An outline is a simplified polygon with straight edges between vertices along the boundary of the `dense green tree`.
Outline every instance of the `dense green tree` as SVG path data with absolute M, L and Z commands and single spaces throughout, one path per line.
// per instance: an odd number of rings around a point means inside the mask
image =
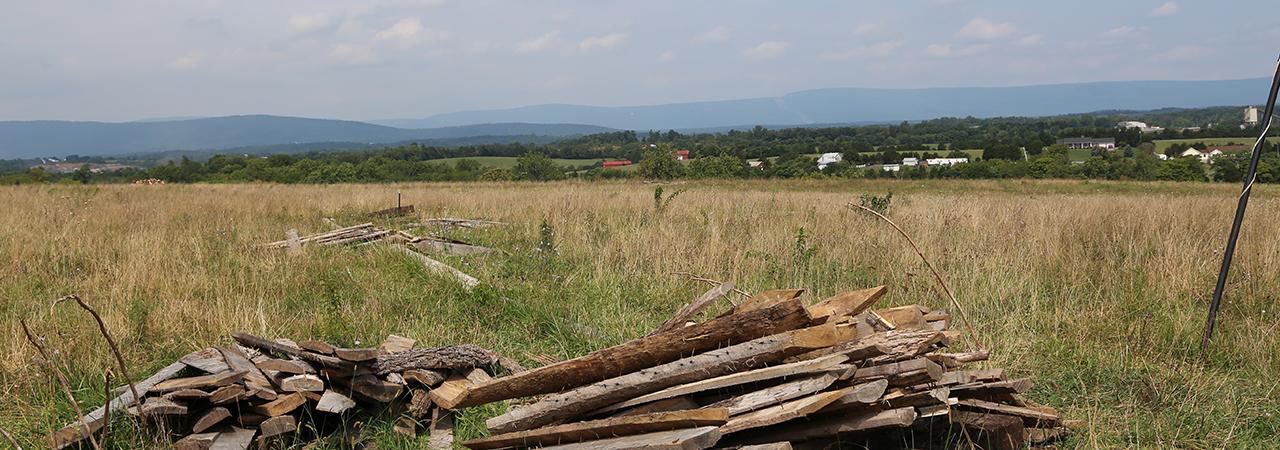
M 523 180 L 546 181 L 562 179 L 565 177 L 564 170 L 546 155 L 540 152 L 529 152 L 519 158 L 514 169 L 515 178 Z
M 679 162 L 671 149 L 670 145 L 662 144 L 645 152 L 639 164 L 638 173 L 641 177 L 648 179 L 659 179 L 664 180 L 678 178 L 684 174 L 684 166 Z

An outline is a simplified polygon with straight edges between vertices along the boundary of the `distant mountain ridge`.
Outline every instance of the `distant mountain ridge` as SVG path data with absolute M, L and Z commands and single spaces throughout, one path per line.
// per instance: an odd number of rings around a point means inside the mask
M 494 122 L 555 122 L 588 124 L 620 129 L 650 130 L 685 129 L 713 129 L 746 124 L 803 125 L 822 123 L 849 123 L 890 122 L 950 117 L 1044 116 L 1106 110 L 1147 110 L 1170 107 L 1194 108 L 1212 106 L 1261 104 L 1265 99 L 1269 78 L 1198 81 L 1124 81 L 1000 87 L 921 88 L 917 89 L 841 88 L 806 90 L 775 97 L 638 106 L 613 107 L 553 104 L 490 110 L 466 111 L 435 115 L 424 119 L 403 119 L 373 122 L 418 127 L 433 127 Z
M 196 119 L 113 123 L 99 122 L 44 121 L 0 121 L 0 158 L 22 158 L 76 154 L 88 156 L 174 151 L 218 150 L 265 146 L 283 146 L 314 143 L 352 143 L 367 145 L 427 141 L 458 140 L 488 136 L 499 142 L 508 141 L 507 136 L 545 136 L 562 137 L 611 131 L 604 127 L 570 124 L 496 123 L 420 129 L 405 129 L 352 121 L 260 115 L 243 115 Z

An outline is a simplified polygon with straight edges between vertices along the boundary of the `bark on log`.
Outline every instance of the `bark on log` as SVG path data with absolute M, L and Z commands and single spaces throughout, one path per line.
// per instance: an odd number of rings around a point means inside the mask
M 417 348 L 378 356 L 372 366 L 375 372 L 380 375 L 385 375 L 392 372 L 402 372 L 414 369 L 465 369 L 491 365 L 497 362 L 497 356 L 492 352 L 474 345 L 465 344 L 456 346 L 429 348 Z

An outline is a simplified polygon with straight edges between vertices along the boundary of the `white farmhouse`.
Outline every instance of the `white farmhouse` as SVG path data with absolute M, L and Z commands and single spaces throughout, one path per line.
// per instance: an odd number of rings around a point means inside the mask
M 958 164 L 963 164 L 968 162 L 968 158 L 930 158 L 925 161 L 926 165 L 931 166 L 952 166 Z
M 829 165 L 843 161 L 843 153 L 831 152 L 829 153 L 824 153 L 820 155 L 817 161 L 817 166 L 819 170 L 824 170 Z
M 886 164 L 882 166 L 882 170 L 888 172 L 896 172 L 900 171 L 900 167 L 901 168 L 899 164 Z
M 902 161 L 902 165 L 905 166 L 917 166 L 919 163 L 919 159 L 915 157 L 907 157 L 909 158 L 904 158 Z
M 1217 149 L 1202 151 L 1193 148 L 1189 148 L 1181 153 L 1180 156 L 1185 157 L 1197 157 L 1204 163 L 1208 164 L 1212 159 L 1222 154 L 1223 152 Z

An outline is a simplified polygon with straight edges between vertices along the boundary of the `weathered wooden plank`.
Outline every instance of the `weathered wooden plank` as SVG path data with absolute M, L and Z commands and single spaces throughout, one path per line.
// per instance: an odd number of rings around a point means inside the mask
M 655 401 L 614 413 L 611 417 L 621 417 L 635 415 L 684 410 L 697 409 L 702 407 L 687 396 L 678 397 Z
M 962 427 L 973 434 L 968 438 L 982 448 L 993 450 L 1018 450 L 1023 448 L 1023 435 L 1024 427 L 1022 418 L 1007 415 L 961 411 L 953 411 L 949 416 L 951 423 Z
M 457 399 L 461 398 L 465 391 L 472 386 L 484 383 L 493 380 L 481 369 L 476 368 L 460 373 L 456 372 L 438 386 L 430 391 L 430 397 L 433 403 L 447 409 L 454 409 Z
M 842 433 L 858 432 L 880 428 L 909 426 L 915 421 L 917 414 L 914 408 L 904 408 L 876 411 L 857 414 L 838 414 L 828 417 L 782 424 L 742 435 L 734 435 L 735 444 L 751 444 L 784 441 L 795 442 L 832 437 Z
M 852 391 L 852 387 L 820 393 L 785 402 L 774 406 L 749 412 L 733 418 L 720 428 L 721 435 L 725 435 L 749 429 L 763 427 L 777 424 L 808 415 L 818 411 Z
M 856 315 L 866 310 L 887 292 L 885 285 L 871 288 L 841 293 L 823 300 L 809 307 L 808 311 L 815 321 L 825 321 L 829 319 Z
M 428 428 L 429 435 L 428 442 L 428 450 L 452 450 L 454 441 L 454 417 L 452 412 L 441 408 L 435 408 L 431 422 Z
M 250 407 L 249 411 L 269 417 L 276 417 L 290 412 L 305 404 L 306 398 L 297 393 L 292 393 L 281 396 L 275 400 L 262 405 Z
M 193 424 L 192 433 L 201 433 L 228 418 L 232 415 L 226 407 L 214 407 L 206 412 Z
M 311 373 L 315 372 L 314 368 L 300 360 L 285 360 L 272 358 L 268 358 L 255 363 L 259 369 L 266 371 L 268 370 L 272 371 L 281 372 L 288 374 L 297 375 Z
M 271 437 L 294 432 L 297 428 L 297 423 L 295 417 L 288 415 L 270 417 L 259 425 L 259 429 L 262 437 Z
M 651 335 L 671 330 L 679 327 L 683 327 L 688 320 L 709 306 L 718 299 L 722 297 L 733 290 L 735 286 L 732 282 L 726 282 L 716 286 L 703 294 L 692 302 L 683 307 L 669 319 L 650 334 Z
M 218 389 L 210 393 L 208 400 L 211 403 L 217 405 L 239 401 L 251 395 L 249 390 L 242 386 L 238 385 L 230 385 Z
M 756 294 L 743 301 L 734 309 L 734 313 L 740 313 L 769 307 L 779 303 L 798 298 L 804 291 L 804 289 L 771 289 Z
M 709 408 L 726 408 L 732 416 L 779 404 L 786 401 L 813 394 L 827 388 L 837 379 L 837 375 L 828 373 L 799 379 L 745 394 L 708 405 Z
M 597 412 L 608 412 L 639 405 L 658 400 L 692 394 L 714 389 L 718 389 L 789 376 L 794 376 L 825 372 L 847 361 L 847 357 L 843 355 L 831 355 L 821 358 L 733 373 L 718 377 L 705 379 L 682 385 L 676 386 L 648 394 L 639 396 L 605 408 Z
M 332 390 L 324 391 L 324 393 L 316 406 L 316 410 L 335 414 L 339 414 L 355 406 L 355 402 L 346 396 Z
M 413 348 L 416 343 L 416 340 L 409 338 L 392 334 L 388 336 L 378 348 L 378 349 L 384 353 L 392 353 L 406 351 Z
M 236 371 L 192 377 L 172 379 L 156 384 L 151 390 L 153 392 L 167 392 L 185 389 L 193 389 L 216 388 L 232 384 L 244 379 L 247 374 L 247 371 Z
M 199 400 L 207 400 L 211 393 L 197 389 L 181 389 L 179 390 L 169 392 L 163 395 L 163 397 L 172 400 L 186 401 Z
M 427 269 L 436 273 L 449 276 L 459 281 L 464 287 L 468 291 L 474 288 L 480 284 L 479 280 L 457 269 L 429 257 L 409 247 L 402 245 L 395 245 L 395 247 L 404 253 L 418 260 Z
M 940 387 L 924 391 L 906 393 L 904 392 L 897 392 L 885 395 L 882 402 L 887 408 L 916 407 L 939 405 L 946 405 L 949 398 L 950 390 L 946 387 Z
M 882 317 L 894 326 L 897 330 L 916 329 L 923 327 L 925 323 L 924 316 L 919 306 L 915 305 L 908 305 L 899 307 L 879 310 L 875 311 Z
M 1013 394 L 1025 392 L 1029 390 L 1033 387 L 1033 381 L 1029 378 L 1023 378 L 1014 380 L 991 382 L 980 382 L 957 385 L 952 387 L 953 396 L 961 398 L 982 397 L 1005 394 Z
M 221 373 L 230 370 L 219 351 L 215 348 L 210 347 L 199 351 L 188 354 L 179 359 L 179 361 L 189 366 L 211 374 Z
M 135 402 L 133 394 L 129 389 L 126 392 L 111 400 L 107 404 L 90 412 L 80 419 L 54 432 L 49 439 L 51 448 L 58 450 L 68 447 L 88 437 L 89 433 L 95 432 L 103 427 L 107 411 L 116 412 Z M 134 384 L 139 395 L 145 396 L 154 385 L 174 377 L 188 366 L 181 362 L 177 362 L 161 369 L 151 376 Z
M 729 414 L 725 408 L 703 409 L 655 413 L 573 423 L 498 435 L 471 440 L 464 443 L 466 447 L 476 450 L 496 449 L 510 447 L 537 447 L 598 439 L 603 436 L 613 437 L 626 436 L 679 429 L 722 425 L 727 422 Z
M 233 339 L 247 347 L 254 348 L 265 352 L 281 354 L 295 357 L 308 362 L 319 364 L 323 366 L 344 369 L 355 367 L 353 363 L 334 357 L 306 351 L 301 351 L 282 344 L 245 333 L 237 332 L 232 334 Z M 305 349 L 306 345 L 312 341 L 304 341 L 298 344 Z
M 702 427 L 659 432 L 605 439 L 569 444 L 544 447 L 544 449 L 565 450 L 631 450 L 636 449 L 659 450 L 694 450 L 710 448 L 720 439 L 721 434 L 715 426 Z
M 692 326 L 678 328 L 597 351 L 584 356 L 530 370 L 471 387 L 453 407 L 473 406 L 508 399 L 556 392 L 619 376 L 725 346 L 737 344 L 773 334 L 798 328 L 809 323 L 810 319 L 799 301 L 793 300 L 772 307 L 715 319 Z
M 1060 415 L 1047 411 L 1026 407 L 1021 407 L 974 399 L 961 399 L 955 406 L 961 409 L 990 413 L 995 413 L 1018 417 L 1022 419 L 1029 425 L 1035 427 L 1050 427 L 1058 425 L 1061 419 Z
M 325 390 L 324 382 L 318 377 L 314 375 L 303 374 L 289 377 L 282 380 L 280 386 L 282 391 L 289 392 L 300 392 L 304 391 L 311 392 L 321 392 Z
M 230 431 L 219 433 L 208 450 L 246 450 L 251 445 L 256 434 L 256 430 L 250 430 L 234 428 Z
M 173 443 L 173 450 L 207 450 L 211 448 L 219 433 L 212 432 L 210 433 L 201 433 L 189 435 Z
M 849 393 L 825 407 L 821 412 L 825 413 L 839 411 L 860 407 L 864 407 L 878 402 L 886 390 L 889 384 L 887 379 L 882 379 L 856 385 L 853 388 Z
M 335 348 L 335 355 L 343 360 L 353 362 L 361 362 L 370 361 L 376 359 L 379 353 L 378 349 L 374 348 Z
M 244 372 L 244 384 L 252 390 L 274 392 L 273 386 L 264 373 L 253 363 L 249 359 L 239 348 L 234 346 L 224 347 L 219 349 L 231 370 L 239 372 Z
M 323 341 L 311 340 L 298 341 L 298 345 L 303 349 L 323 355 L 331 355 L 334 353 L 335 347 Z
M 553 423 L 627 399 L 697 380 L 736 372 L 762 366 L 802 352 L 832 345 L 842 339 L 833 323 L 772 335 L 631 373 L 547 397 L 536 403 L 511 410 L 486 422 L 491 431 L 501 433 L 523 430 Z

